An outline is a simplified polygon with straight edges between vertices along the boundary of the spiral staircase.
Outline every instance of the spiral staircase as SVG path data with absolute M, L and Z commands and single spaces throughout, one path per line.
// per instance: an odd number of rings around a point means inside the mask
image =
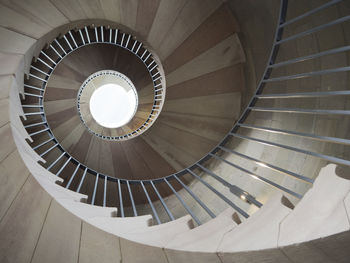
M 349 262 L 350 199 L 349 74 L 350 0 L 287 1 L 189 0 L 116 1 L 0 0 L 0 146 L 0 262 L 289 262 Z M 88 108 L 95 87 L 111 81 L 119 81 L 135 87 L 139 104 L 130 121 L 118 128 L 109 128 L 99 125 Z

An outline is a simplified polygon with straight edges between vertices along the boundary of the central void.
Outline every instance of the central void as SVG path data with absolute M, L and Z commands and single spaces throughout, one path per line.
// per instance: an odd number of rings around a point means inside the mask
M 91 96 L 89 105 L 92 116 L 98 124 L 104 127 L 109 128 L 116 128 L 121 127 L 129 122 L 133 117 L 136 111 L 137 105 L 137 96 L 133 90 L 134 89 L 127 89 L 117 84 L 109 83 L 101 86 L 96 89 Z

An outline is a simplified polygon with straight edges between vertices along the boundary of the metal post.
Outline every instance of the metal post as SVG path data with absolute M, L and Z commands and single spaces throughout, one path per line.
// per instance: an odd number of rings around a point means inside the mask
M 118 181 L 118 185 L 119 199 L 120 207 L 121 217 L 124 217 L 124 212 L 123 201 L 122 197 L 121 184 L 119 178 Z
M 171 212 L 164 201 L 154 184 L 153 181 L 150 181 L 151 184 L 154 190 L 163 206 L 171 221 L 175 220 L 175 219 Z
M 198 225 L 202 225 L 201 224 L 200 220 L 196 217 L 192 211 L 183 200 L 181 197 L 176 191 L 173 187 L 168 181 L 165 177 L 164 180 L 169 187 L 176 196 L 186 210 L 191 216 Z
M 51 168 L 65 155 L 65 152 L 64 152 L 58 157 L 59 158 L 55 160 L 47 169 L 49 172 Z
M 81 187 L 83 183 L 87 173 L 87 169 L 89 168 L 86 167 L 83 174 L 82 178 L 79 184 L 76 192 L 79 193 L 81 189 Z
M 97 189 L 98 182 L 99 176 L 98 172 L 96 175 L 96 176 L 94 188 L 93 194 L 91 202 L 91 205 L 94 205 L 95 204 L 95 200 Z
M 107 187 L 107 176 L 105 176 L 104 179 L 104 194 L 103 203 L 103 207 L 106 207 L 106 201 Z
M 66 186 L 67 187 L 64 187 L 68 189 L 71 184 L 71 183 L 73 180 L 81 164 L 79 163 L 76 168 L 74 172 L 73 173 L 73 174 L 69 180 L 69 181 Z
M 133 210 L 134 216 L 137 216 L 137 212 L 134 201 L 132 193 L 130 186 L 129 181 L 126 181 L 128 189 L 131 202 Z
M 157 222 L 157 224 L 161 224 L 161 222 L 157 213 L 157 212 L 154 207 L 152 202 L 144 185 L 142 181 L 140 181 L 141 185 L 143 189 L 147 199 L 149 203 L 155 218 Z

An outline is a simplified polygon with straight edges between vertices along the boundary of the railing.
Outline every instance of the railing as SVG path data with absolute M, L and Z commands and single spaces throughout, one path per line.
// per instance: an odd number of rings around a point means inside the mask
M 123 201 L 127 198 L 131 201 L 132 212 L 134 216 L 138 215 L 133 193 L 137 187 L 141 187 L 157 223 L 162 223 L 150 195 L 150 189 L 154 192 L 170 220 L 174 220 L 175 216 L 160 193 L 158 186 L 162 184 L 167 186 L 199 226 L 202 222 L 174 187 L 174 183 L 179 184 L 212 219 L 217 215 L 208 207 L 195 191 L 185 184 L 182 178 L 185 175 L 190 176 L 202 184 L 245 218 L 249 216 L 248 212 L 202 178 L 202 174 L 206 174 L 227 188 L 241 200 L 259 208 L 264 205 L 247 191 L 229 182 L 209 168 L 208 164 L 215 160 L 220 163 L 226 163 L 244 174 L 286 194 L 299 199 L 303 197 L 303 193 L 299 193 L 276 182 L 252 171 L 239 162 L 230 161 L 222 157 L 221 153 L 230 154 L 259 165 L 267 169 L 289 177 L 300 184 L 310 185 L 314 182 L 313 178 L 292 171 L 275 163 L 270 163 L 240 152 L 228 143 L 232 142 L 249 141 L 280 149 L 302 154 L 330 162 L 350 166 L 350 161 L 331 154 L 326 154 L 321 151 L 308 150 L 303 147 L 293 146 L 283 143 L 261 138 L 252 131 L 261 131 L 267 134 L 290 136 L 294 138 L 304 138 L 310 141 L 319 141 L 344 146 L 350 145 L 349 139 L 311 133 L 295 131 L 288 129 L 289 118 L 282 119 L 281 124 L 284 128 L 275 128 L 251 124 L 248 121 L 252 113 L 262 112 L 269 113 L 279 113 L 292 115 L 308 114 L 316 117 L 321 115 L 342 116 L 350 115 L 350 110 L 286 107 L 278 107 L 264 106 L 264 101 L 271 100 L 277 100 L 315 98 L 328 98 L 332 101 L 333 97 L 350 95 L 350 90 L 324 91 L 309 91 L 277 93 L 268 93 L 268 84 L 277 82 L 282 83 L 288 81 L 350 71 L 350 67 L 348 66 L 274 77 L 273 70 L 283 67 L 327 56 L 343 53 L 350 50 L 350 46 L 343 46 L 303 56 L 277 62 L 277 56 L 282 45 L 350 20 L 350 16 L 345 16 L 292 35 L 282 38 L 283 31 L 290 26 L 341 2 L 341 0 L 334 0 L 286 21 L 288 0 L 281 0 L 279 17 L 270 56 L 267 62 L 266 68 L 255 94 L 241 116 L 232 129 L 214 149 L 200 160 L 189 167 L 166 177 L 153 180 L 128 180 L 116 178 L 102 174 L 87 167 L 68 154 L 54 137 L 46 121 L 42 105 L 44 88 L 48 78 L 45 72 L 46 77 L 42 78 L 32 74 L 30 76 L 43 82 L 42 88 L 25 85 L 26 89 L 33 89 L 41 92 L 37 94 L 27 93 L 28 96 L 34 96 L 39 98 L 40 105 L 23 105 L 24 110 L 30 107 L 40 108 L 38 112 L 25 112 L 26 117 L 38 115 L 43 116 L 42 120 L 35 124 L 25 125 L 28 129 L 41 124 L 45 129 L 29 134 L 33 136 L 45 132 L 51 135 L 49 139 L 34 146 L 33 149 L 37 150 L 44 145 L 50 143 L 54 145 L 39 154 L 43 158 L 54 149 L 60 149 L 58 156 L 46 169 L 50 170 L 58 163 L 62 164 L 56 171 L 58 177 L 70 162 L 75 165 L 74 171 L 66 183 L 65 187 L 77 192 L 81 191 L 86 176 L 95 176 L 95 181 L 92 192 L 86 193 L 91 196 L 90 203 L 95 204 L 99 180 L 103 181 L 103 200 L 101 205 L 106 206 L 107 200 L 107 186 L 112 183 L 116 192 L 114 198 L 118 199 L 120 216 L 125 217 Z M 79 47 L 70 30 L 63 38 L 69 47 L 70 51 L 62 47 L 59 41 L 55 41 L 61 52 L 50 46 L 58 56 L 60 60 L 75 48 Z M 142 44 L 135 40 L 132 44 L 130 35 L 122 34 L 119 45 L 132 45 L 131 50 L 141 58 L 149 59 L 151 55 L 147 55 L 147 50 L 139 52 Z M 109 37 L 103 34 L 104 30 L 101 27 L 101 35 L 95 27 L 95 39 L 117 44 L 118 31 L 116 29 L 113 40 L 111 32 Z M 48 76 L 58 62 L 42 52 L 43 56 L 47 58 L 47 62 L 39 58 L 37 59 L 49 69 Z M 85 26 L 85 31 L 79 30 L 83 46 L 92 43 L 92 37 Z M 80 170 L 81 174 L 77 188 L 72 189 L 72 183 Z M 151 67 L 150 71 L 154 70 L 156 66 L 154 60 L 146 67 Z M 155 84 L 155 95 L 160 84 Z M 73 42 L 74 46 L 67 40 L 69 36 Z M 245 130 L 252 133 L 246 135 Z M 122 192 L 127 190 L 125 196 Z M 317 165 L 315 170 L 321 167 Z
M 154 99 L 152 109 L 147 119 L 136 129 L 131 132 L 121 136 L 106 136 L 95 132 L 85 125 L 89 132 L 100 138 L 108 140 L 120 140 L 132 138 L 141 134 L 150 127 L 152 123 L 156 120 L 163 106 L 165 95 L 165 89 L 163 85 L 161 72 L 158 63 L 150 51 L 145 47 L 143 43 L 137 40 L 130 34 L 124 33 L 117 29 L 113 29 L 102 26 L 91 29 L 86 26 L 75 32 L 69 30 L 61 39 L 57 38 L 50 44 L 47 50 L 42 50 L 38 59 L 37 66 L 32 65 L 28 80 L 35 79 L 41 82 L 39 87 L 31 85 L 24 85 L 28 89 L 39 91 L 39 95 L 28 91 L 24 94 L 27 96 L 34 96 L 39 98 L 39 102 L 34 105 L 24 105 L 23 108 L 38 108 L 43 109 L 43 99 L 47 84 L 51 75 L 59 64 L 66 56 L 82 47 L 89 45 L 102 43 L 117 46 L 127 50 L 140 59 L 145 66 L 151 78 L 154 89 Z M 46 120 L 45 112 L 42 113 L 44 124 L 38 124 L 46 127 L 45 130 L 49 126 Z M 24 115 L 29 116 L 36 115 L 36 113 L 29 112 Z M 40 65 L 44 68 L 39 69 Z

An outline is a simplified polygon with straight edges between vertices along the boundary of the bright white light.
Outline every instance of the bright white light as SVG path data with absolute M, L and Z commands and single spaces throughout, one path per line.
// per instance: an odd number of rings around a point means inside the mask
M 100 87 L 94 91 L 90 99 L 90 111 L 93 117 L 98 124 L 107 128 L 115 128 L 120 127 L 126 124 L 131 120 L 134 115 L 136 111 L 137 104 L 137 100 L 136 95 L 132 89 L 128 91 L 120 85 L 114 84 L 105 84 Z

